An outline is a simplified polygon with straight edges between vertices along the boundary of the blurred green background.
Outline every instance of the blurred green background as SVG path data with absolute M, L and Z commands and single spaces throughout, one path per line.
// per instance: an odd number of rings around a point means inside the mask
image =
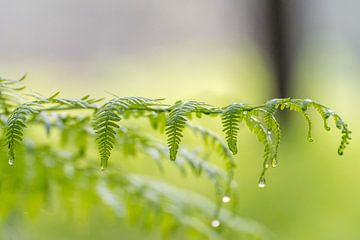
M 276 86 L 266 50 L 257 40 L 262 38 L 252 32 L 257 22 L 248 15 L 261 13 L 257 5 L 248 1 L 200 2 L 180 1 L 144 3 L 140 1 L 116 1 L 72 3 L 68 1 L 49 3 L 37 0 L 36 4 L 23 1 L 1 2 L 7 14 L 0 17 L 3 34 L 1 47 L 0 74 L 11 79 L 28 72 L 27 86 L 37 92 L 47 95 L 59 90 L 67 97 L 77 97 L 88 94 L 98 97 L 106 95 L 106 91 L 124 96 L 165 97 L 169 104 L 179 99 L 201 100 L 211 104 L 223 106 L 236 101 L 259 104 L 276 95 Z M 332 108 L 344 118 L 353 132 L 353 140 L 342 158 L 335 154 L 341 135 L 336 131 L 327 132 L 323 129 L 321 119 L 314 114 L 314 143 L 306 142 L 306 125 L 300 115 L 285 113 L 282 141 L 279 154 L 280 166 L 269 172 L 267 179 L 268 185 L 263 189 L 256 187 L 262 161 L 262 147 L 245 128 L 240 131 L 236 173 L 239 195 L 239 215 L 253 219 L 272 230 L 277 239 L 359 239 L 360 199 L 360 148 L 358 140 L 360 127 L 358 120 L 360 116 L 359 103 L 360 50 L 354 43 L 359 39 L 353 21 L 347 19 L 358 5 L 355 1 L 345 1 L 339 6 L 332 2 L 316 1 L 317 6 L 324 6 L 320 14 L 315 10 L 309 11 L 309 3 L 303 1 L 301 11 L 292 13 L 297 17 L 296 24 L 302 26 L 298 33 L 292 34 L 294 47 L 291 70 L 290 95 L 295 98 L 311 98 Z M 93 218 L 70 218 L 56 207 L 44 210 L 36 217 L 29 217 L 21 227 L 6 228 L 11 232 L 2 235 L 18 239 L 159 239 L 157 231 L 147 231 L 118 219 L 103 209 L 94 207 Z M 162 177 L 153 164 L 140 159 L 125 162 L 130 170 L 163 178 L 178 185 L 212 197 L 213 191 L 207 182 L 165 173 Z M 220 133 L 220 124 L 207 123 L 203 120 L 204 124 Z M 120 162 L 121 158 L 110 160 Z

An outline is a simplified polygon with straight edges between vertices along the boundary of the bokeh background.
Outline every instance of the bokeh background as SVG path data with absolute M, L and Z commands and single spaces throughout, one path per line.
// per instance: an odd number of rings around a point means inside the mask
M 272 97 L 310 98 L 333 108 L 346 120 L 353 131 L 353 140 L 343 157 L 337 156 L 336 151 L 340 136 L 338 132 L 324 132 L 320 118 L 314 117 L 314 143 L 306 143 L 306 127 L 303 119 L 295 114 L 283 114 L 284 133 L 279 155 L 281 165 L 269 174 L 267 187 L 261 190 L 257 186 L 257 180 L 261 165 L 262 148 L 245 129 L 241 131 L 236 178 L 239 184 L 239 212 L 241 216 L 253 219 L 271 229 L 278 239 L 359 239 L 360 198 L 360 185 L 359 117 L 360 35 L 359 18 L 360 2 L 353 0 L 306 0 L 302 1 L 224 0 L 171 1 L 159 0 L 146 1 L 134 0 L 75 1 L 65 0 L 0 0 L 0 31 L 0 76 L 16 79 L 28 71 L 27 87 L 47 95 L 60 90 L 65 97 L 76 97 L 88 94 L 100 97 L 106 95 L 106 91 L 126 96 L 165 97 L 170 104 L 179 99 L 195 99 L 218 105 L 225 105 L 235 101 L 258 104 Z M 103 214 L 83 222 L 70 221 L 58 211 L 42 213 L 34 219 L 30 220 L 20 229 L 13 229 L 14 239 L 98 239 L 103 236 L 113 239 L 158 239 L 158 234 L 145 231 Z M 169 179 L 169 181 L 180 182 L 183 187 L 211 196 L 211 189 L 204 188 L 204 183 L 195 184 L 189 180 Z M 146 174 L 147 165 L 132 167 Z

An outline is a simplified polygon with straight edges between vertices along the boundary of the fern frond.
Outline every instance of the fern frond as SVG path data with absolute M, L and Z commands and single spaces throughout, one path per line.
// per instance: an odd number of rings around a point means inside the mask
M 119 111 L 113 104 L 113 102 L 109 102 L 99 109 L 94 118 L 94 125 L 93 127 L 97 136 L 96 138 L 100 156 L 101 164 L 101 168 L 102 170 L 107 167 L 107 163 L 114 145 L 116 132 L 115 129 L 119 128 L 119 126 L 116 122 L 120 121 L 122 119 L 119 115 Z
M 9 155 L 9 164 L 13 166 L 15 159 L 15 155 L 14 151 L 16 146 L 17 145 L 22 142 L 23 138 L 23 131 L 26 126 L 25 123 L 29 117 L 33 114 L 38 112 L 37 110 L 33 108 L 34 102 L 28 102 L 30 103 L 25 103 L 18 106 L 10 115 L 7 121 L 6 128 L 6 139 L 8 147 Z
M 188 116 L 193 112 L 198 113 L 202 113 L 207 111 L 209 106 L 201 102 L 193 101 L 185 101 L 187 102 L 178 101 L 170 108 L 170 112 L 166 124 L 166 133 L 168 140 L 167 139 L 171 161 L 176 161 L 177 150 L 178 151 L 181 140 L 183 136 L 183 130 L 187 121 Z
M 336 127 L 341 130 L 342 135 L 342 139 L 338 148 L 338 153 L 339 155 L 343 155 L 345 149 L 351 139 L 350 135 L 352 133 L 351 132 L 348 128 L 348 124 L 344 123 L 340 116 L 337 114 L 331 109 L 321 104 L 315 102 L 309 99 L 305 99 L 304 101 L 303 99 L 304 109 L 308 106 L 314 107 L 317 112 L 318 112 L 322 119 L 325 130 L 330 131 L 331 129 L 328 123 L 328 118 L 333 117 Z
M 338 148 L 338 153 L 339 155 L 343 155 L 346 147 L 351 139 L 350 135 L 351 133 L 351 131 L 349 129 L 347 124 L 343 122 L 343 121 L 339 115 L 335 114 L 334 113 L 333 117 L 337 128 L 341 130 L 342 136 L 342 138 L 340 144 Z
M 157 103 L 158 99 L 151 99 L 140 97 L 124 97 L 120 98 L 116 98 L 103 105 L 96 113 L 94 119 L 94 129 L 96 133 L 97 137 L 96 138 L 99 150 L 101 161 L 101 168 L 103 169 L 107 167 L 108 160 L 110 156 L 115 143 L 116 131 L 120 126 L 117 124 L 122 118 L 126 110 L 141 107 L 145 109 Z
M 320 104 L 319 104 L 315 102 L 311 102 L 309 105 L 315 108 L 315 109 L 319 114 L 323 120 L 324 129 L 328 131 L 330 131 L 331 128 L 330 127 L 328 124 L 328 118 L 332 115 L 332 111 L 329 111 L 329 109 Z
M 274 115 L 276 111 L 276 110 L 275 106 L 271 109 L 268 108 L 264 111 L 265 113 L 263 120 L 268 129 L 269 134 L 274 136 L 274 140 L 273 142 L 274 146 L 274 150 L 273 155 L 271 161 L 271 165 L 272 167 L 276 167 L 278 165 L 278 161 L 277 157 L 281 139 L 281 132 L 280 125 L 276 119 Z
M 294 111 L 298 112 L 302 114 L 308 126 L 307 137 L 308 141 L 311 142 L 313 141 L 312 134 L 312 122 L 308 114 L 307 113 L 307 105 L 306 105 L 308 101 L 307 99 L 303 100 L 296 99 L 292 100 L 288 99 L 290 100 L 283 102 L 279 104 L 280 109 L 282 110 L 286 108 L 292 111 Z
M 260 182 L 263 181 L 266 170 L 268 169 L 270 165 L 270 161 L 275 158 L 275 146 L 271 137 L 271 132 L 267 129 L 266 125 L 259 120 L 254 114 L 255 113 L 251 111 L 245 116 L 246 124 L 250 131 L 254 133 L 258 140 L 258 141 L 264 145 L 264 154 L 263 169 L 260 178 L 259 185 L 260 187 Z
M 245 105 L 236 103 L 232 104 L 225 108 L 222 114 L 222 119 L 223 131 L 226 135 L 226 139 L 229 148 L 232 153 L 235 154 L 237 153 L 237 136 L 239 129 L 239 125 L 241 121 L 243 118 L 243 114 L 245 110 Z

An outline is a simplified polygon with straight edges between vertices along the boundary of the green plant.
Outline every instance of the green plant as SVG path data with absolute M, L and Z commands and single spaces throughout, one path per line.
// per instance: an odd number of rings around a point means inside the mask
M 326 130 L 330 130 L 327 119 L 332 118 L 336 126 L 342 133 L 342 139 L 337 153 L 341 156 L 350 139 L 350 131 L 339 115 L 323 105 L 308 99 L 272 99 L 261 105 L 253 106 L 241 103 L 234 103 L 222 108 L 195 101 L 179 101 L 172 105 L 163 104 L 163 99 L 151 99 L 140 97 L 123 97 L 115 96 L 109 101 L 88 96 L 77 99 L 62 98 L 58 92 L 49 97 L 45 97 L 38 94 L 22 94 L 24 77 L 19 81 L 0 78 L 1 124 L 4 130 L 3 139 L 8 149 L 8 162 L 11 167 L 20 159 L 19 171 L 15 175 L 8 171 L 1 174 L 0 179 L 1 186 L 0 193 L 11 196 L 0 210 L 2 216 L 8 216 L 11 204 L 19 200 L 17 190 L 11 187 L 15 185 L 30 188 L 32 184 L 36 185 L 39 195 L 46 199 L 53 184 L 60 186 L 60 193 L 64 195 L 80 193 L 79 200 L 92 199 L 95 204 L 99 202 L 108 206 L 119 216 L 123 216 L 127 209 L 132 209 L 128 217 L 137 223 L 140 217 L 147 225 L 153 225 L 157 221 L 160 225 L 164 235 L 170 234 L 179 224 L 192 230 L 191 234 L 197 234 L 211 238 L 223 238 L 216 229 L 223 221 L 226 228 L 265 238 L 267 234 L 264 228 L 250 221 L 243 219 L 222 208 L 222 204 L 236 198 L 234 177 L 235 163 L 233 157 L 237 152 L 237 138 L 241 123 L 244 122 L 248 128 L 264 146 L 264 159 L 259 180 L 259 187 L 265 187 L 265 172 L 272 167 L 276 167 L 278 163 L 278 152 L 281 136 L 280 125 L 276 118 L 277 111 L 287 109 L 301 113 L 308 124 L 308 140 L 312 141 L 312 122 L 307 112 L 312 107 L 321 115 Z M 167 184 L 151 178 L 129 173 L 123 170 L 111 168 L 107 170 L 105 175 L 97 172 L 94 163 L 86 153 L 93 145 L 95 138 L 100 158 L 101 171 L 106 168 L 115 146 L 124 157 L 142 155 L 153 159 L 162 170 L 162 160 L 170 158 L 181 172 L 186 172 L 189 167 L 195 175 L 205 174 L 215 186 L 217 200 L 213 203 L 193 193 L 186 193 Z M 201 135 L 205 148 L 209 147 L 225 160 L 225 168 L 221 168 L 207 160 L 203 150 L 193 150 L 180 146 L 186 128 L 196 135 Z M 57 131 L 62 146 L 70 145 L 68 151 L 50 144 L 36 141 L 34 135 L 24 139 L 24 129 L 29 126 L 42 126 L 48 136 L 53 131 Z M 204 116 L 221 117 L 226 143 L 214 132 L 201 126 L 195 126 L 190 122 L 193 117 L 200 118 Z M 149 130 L 142 131 L 122 123 L 125 119 L 142 118 L 148 119 L 153 129 L 167 135 L 167 146 Z M 156 220 L 153 215 L 162 212 L 162 218 Z M 81 182 L 84 186 L 70 182 Z M 206 223 L 211 220 L 211 224 Z

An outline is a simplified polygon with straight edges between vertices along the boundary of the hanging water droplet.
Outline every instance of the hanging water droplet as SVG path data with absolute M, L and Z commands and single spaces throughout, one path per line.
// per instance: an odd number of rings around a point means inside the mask
M 103 170 L 104 172 L 105 168 L 102 164 L 100 168 L 102 172 Z
M 276 168 L 278 165 L 278 161 L 275 159 L 274 159 L 271 164 L 273 168 Z
M 218 219 L 214 219 L 213 221 L 212 219 L 211 226 L 215 228 L 219 227 L 221 223 Z
M 10 158 L 8 161 L 8 164 L 11 166 L 15 165 L 14 164 L 14 159 Z
M 258 185 L 259 188 L 264 188 L 266 186 L 266 182 L 264 177 L 260 177 Z
M 231 199 L 229 196 L 225 195 L 224 197 L 223 195 L 222 202 L 224 203 L 228 203 L 232 200 Z

